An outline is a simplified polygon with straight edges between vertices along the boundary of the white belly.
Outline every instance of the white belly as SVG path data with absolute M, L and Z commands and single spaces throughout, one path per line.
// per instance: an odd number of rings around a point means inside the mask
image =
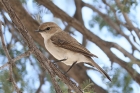
M 59 47 L 55 47 L 57 46 L 55 45 L 51 42 L 49 42 L 45 44 L 46 49 L 57 59 L 59 60 L 66 59 L 68 60 L 62 62 L 65 63 L 67 65 L 71 65 L 75 62 L 79 63 L 82 62 L 88 62 L 89 61 L 86 57 L 79 53 L 76 53 L 72 51 Z

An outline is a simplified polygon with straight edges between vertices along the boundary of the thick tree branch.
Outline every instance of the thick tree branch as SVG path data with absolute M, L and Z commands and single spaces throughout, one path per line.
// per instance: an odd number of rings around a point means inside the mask
M 56 84 L 56 82 L 54 78 L 55 74 L 59 76 L 57 77 L 61 77 L 59 78 L 61 79 L 67 84 L 69 88 L 74 90 L 74 91 L 78 93 L 82 93 L 82 91 L 70 80 L 57 69 L 53 64 L 49 61 L 48 60 L 37 48 L 34 43 L 33 40 L 24 26 L 20 20 L 17 16 L 13 9 L 12 8 L 9 4 L 8 2 L 10 1 L 6 0 L 1 0 L 2 3 L 9 14 L 13 22 L 18 29 L 20 33 L 21 33 L 29 48 L 30 49 L 34 50 L 33 51 L 34 56 L 35 55 L 37 59 L 40 63 L 45 69 L 46 70 L 48 71 L 51 76 L 51 79 L 52 77 L 54 81 L 53 83 L 55 87 L 57 93 L 61 93 L 62 91 L 60 89 L 58 84 Z
M 84 23 L 82 15 L 82 8 L 83 6 L 81 1 L 79 0 L 74 0 L 75 2 L 76 10 L 74 16 L 74 18 L 78 20 L 80 22 L 82 22 L 80 23 L 84 25 Z M 83 41 L 82 39 L 82 45 L 85 46 L 87 45 L 87 41 L 85 36 L 83 34 L 83 39 L 82 37 Z
M 138 50 L 140 53 L 140 50 L 135 46 L 127 35 L 125 35 L 118 25 L 109 18 L 109 17 L 98 10 L 93 6 L 89 4 L 83 2 L 84 5 L 90 8 L 94 11 L 98 13 L 105 21 L 107 23 L 113 28 L 120 34 L 126 38 L 131 45 L 133 49 Z
M 34 34 L 34 30 L 36 30 L 39 25 L 25 10 L 22 6 L 20 2 L 18 1 L 20 0 L 10 0 L 9 2 L 12 6 L 14 10 L 15 11 L 22 22 L 23 24 L 27 29 L 35 41 L 41 45 L 45 50 L 44 43 L 42 42 L 39 41 L 43 41 L 43 38 L 39 35 L 35 33 Z M 80 83 L 80 87 L 83 82 L 84 81 L 89 79 L 88 74 L 87 76 L 86 70 L 82 69 L 84 66 L 85 65 L 81 65 L 81 66 L 79 70 L 79 66 L 76 65 L 74 68 L 74 70 L 72 70 L 68 73 L 68 75 L 78 82 L 79 85 Z M 94 84 L 95 91 L 98 93 L 100 93 L 100 91 L 102 91 L 101 93 L 107 93 L 107 91 L 106 91 L 101 87 L 96 84 Z M 62 63 L 59 63 L 59 67 L 64 71 L 66 71 L 68 67 L 68 66 Z M 82 75 L 77 75 L 77 73 L 81 74 Z M 51 59 L 55 59 L 53 58 L 48 58 Z M 72 72 L 74 73 L 69 73 Z M 24 14 L 24 18 L 23 16 Z M 80 73 L 79 71 L 80 70 Z
M 97 45 L 105 52 L 112 62 L 116 62 L 117 63 L 121 66 L 128 71 L 128 72 L 136 82 L 140 84 L 140 74 L 139 74 L 136 72 L 135 76 L 134 74 L 130 72 L 135 72 L 135 70 L 129 66 L 129 64 L 123 61 L 118 58 L 117 57 L 117 56 L 112 53 L 108 47 L 108 43 L 97 36 L 85 28 L 86 27 L 80 24 L 82 23 L 79 23 L 76 19 L 72 18 L 66 14 L 66 13 L 56 6 L 50 1 L 48 0 L 36 0 L 39 4 L 43 5 L 51 11 L 55 16 L 60 18 L 64 21 L 65 21 L 75 28 L 84 35 L 86 36 L 86 38 L 93 42 Z
M 76 8 L 76 9 L 75 13 L 73 17 L 79 21 L 82 25 L 84 25 L 84 21 L 82 15 L 82 11 L 83 5 L 81 0 L 74 0 Z M 83 72 L 84 74 L 84 77 L 88 77 L 86 73 L 85 70 L 86 72 L 86 70 L 84 65 L 80 64 L 78 66 L 74 66 L 76 67 L 72 69 L 74 70 L 70 71 L 73 73 L 70 74 L 75 74 L 73 72 L 76 72 L 76 74 L 75 75 L 76 77 L 79 72 L 80 71 L 77 69 L 75 68 L 79 68 L 79 67 L 84 70 L 84 72 L 82 70 L 82 74 Z M 100 93 L 106 93 L 107 91 L 100 87 L 96 84 L 95 83 L 94 81 L 93 84 L 94 82 L 94 86 L 91 87 L 93 88 L 95 92 Z M 87 44 L 87 40 L 85 36 L 83 34 L 83 36 L 82 44 L 85 48 Z M 82 82 L 80 83 L 78 83 L 82 85 L 84 83 Z M 89 79 L 83 79 L 83 81 L 87 80 Z M 76 71 L 76 69 L 78 71 L 77 73 Z M 82 77 L 81 75 L 80 77 Z

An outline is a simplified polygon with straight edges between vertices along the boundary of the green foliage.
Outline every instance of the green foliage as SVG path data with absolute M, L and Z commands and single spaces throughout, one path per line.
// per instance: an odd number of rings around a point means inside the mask
M 12 83 L 8 81 L 9 77 L 9 71 L 7 70 L 3 70 L 5 71 L 1 71 L 0 74 L 0 90 L 1 92 L 0 93 L 12 93 L 13 89 L 14 90 L 12 86 L 13 86 Z
M 131 93 L 133 90 L 132 85 L 131 87 L 132 80 L 131 76 L 121 68 L 117 68 L 116 70 L 115 68 L 115 75 L 113 75 L 112 82 L 107 84 L 108 85 L 109 93 L 120 93 L 121 90 L 121 93 Z
M 112 33 L 115 37 L 116 35 L 117 37 L 118 33 L 116 33 L 116 31 L 105 22 L 101 16 L 93 16 L 93 18 L 89 23 L 89 24 L 92 28 L 96 22 L 97 23 L 99 24 L 99 28 L 100 30 L 104 27 L 106 27 L 108 31 Z M 111 19 L 114 20 L 115 23 L 115 19 L 113 18 Z
M 20 1 L 23 5 L 25 3 L 26 5 L 26 0 L 20 0 Z
M 27 73 L 26 72 L 25 65 L 22 61 L 18 61 L 16 65 L 14 63 L 13 66 L 13 74 L 14 78 L 18 84 L 19 83 L 22 87 L 21 88 L 20 87 L 21 91 L 23 91 L 25 86 L 26 86 L 26 82 L 24 81 L 24 77 Z M 2 85 L 1 91 L 4 91 L 0 93 L 12 93 L 14 89 L 13 88 L 13 84 L 12 86 L 11 82 L 8 81 L 10 71 L 9 73 L 9 70 L 2 70 L 0 73 L 0 77 L 1 87 Z M 21 67 L 18 67 L 19 66 Z
M 122 6 L 120 10 L 124 12 L 128 12 L 126 13 L 130 12 L 130 9 L 132 5 L 136 5 L 135 6 L 138 4 L 136 0 L 122 0 L 121 4 L 122 2 L 123 6 L 123 8 Z
M 63 82 L 57 77 L 56 78 L 56 82 L 57 80 L 58 84 L 63 92 L 64 93 L 68 93 L 68 89 L 67 85 Z M 51 93 L 55 93 L 53 92 L 54 90 L 55 92 L 54 87 L 52 92 L 51 90 Z
M 82 88 L 83 92 L 86 93 L 95 93 L 94 88 L 93 90 L 93 85 L 94 85 L 92 81 L 90 79 L 85 81 L 84 81 L 81 88 Z
M 23 59 L 19 60 L 14 64 L 13 63 L 12 69 L 13 67 L 13 76 L 17 84 L 21 85 L 23 87 L 20 87 L 21 92 L 22 91 L 25 90 L 25 86 L 26 87 L 28 83 L 24 80 L 24 78 L 27 74 L 25 61 L 26 62 L 27 62 L 27 58 L 21 58 Z M 14 91 L 14 89 L 12 83 L 8 81 L 9 77 L 9 68 L 8 70 L 6 69 L 2 69 L 0 73 L 0 83 L 1 81 L 0 86 L 1 86 L 0 90 L 0 93 L 13 93 Z M 21 54 L 26 50 L 27 50 L 26 47 L 22 47 L 24 48 L 20 50 L 21 51 L 17 50 L 16 46 L 17 47 L 14 43 L 13 45 L 15 47 L 9 47 L 9 50 L 8 50 L 11 57 L 14 58 Z M 0 55 L 3 56 L 5 59 L 6 57 L 4 51 L 1 45 L 1 42 L 0 44 L 0 52 L 1 50 Z M 2 61 L 1 64 L 2 64 L 6 63 Z M 8 68 L 8 67 L 9 66 L 5 67 Z
M 84 93 L 95 93 L 94 88 L 93 90 L 93 85 L 94 85 L 92 81 L 91 80 L 87 80 L 83 82 L 81 88 L 83 92 Z M 68 90 L 68 89 L 67 85 L 63 82 L 57 77 L 56 78 L 56 79 L 60 87 L 63 92 L 64 93 L 69 93 Z M 51 89 L 51 93 L 55 93 L 55 91 L 52 85 Z M 75 93 L 74 91 L 73 93 Z
M 0 56 L 5 56 L 5 54 L 3 50 L 3 48 L 1 42 L 0 43 Z
M 100 30 L 101 29 L 105 26 L 109 26 L 108 25 L 100 16 L 95 16 L 94 21 L 95 19 L 95 21 L 100 23 L 99 26 Z
M 115 10 L 116 10 L 116 12 L 115 12 L 117 17 L 118 17 L 119 20 L 120 16 L 117 16 L 117 12 L 118 10 L 118 13 L 124 12 L 129 13 L 131 8 L 133 8 L 133 6 L 137 6 L 138 4 L 137 0 L 121 0 L 121 4 L 119 7 L 115 2 L 113 3 L 107 3 Z M 94 27 L 94 24 L 99 24 L 100 31 L 103 27 L 106 27 L 109 32 L 110 32 L 115 36 L 119 36 L 119 32 L 118 34 L 111 26 L 107 24 L 101 16 L 97 15 L 95 16 L 93 16 L 93 17 L 90 21 L 89 23 L 90 27 Z M 105 11 L 107 12 L 105 14 L 115 23 L 119 26 L 117 23 L 116 19 L 115 18 L 114 12 L 108 7 L 108 9 L 107 7 Z M 93 2 L 97 2 L 99 1 L 95 1 Z M 100 12 L 100 7 L 99 10 Z M 120 21 L 123 23 L 121 20 Z

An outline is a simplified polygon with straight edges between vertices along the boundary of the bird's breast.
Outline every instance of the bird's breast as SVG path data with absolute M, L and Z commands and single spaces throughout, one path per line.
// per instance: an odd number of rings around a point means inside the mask
M 80 62 L 87 62 L 88 61 L 86 57 L 83 55 L 79 53 L 71 51 L 67 49 L 62 48 L 57 46 L 50 41 L 45 41 L 44 44 L 45 42 L 45 46 L 47 50 L 48 50 L 50 54 L 54 56 L 57 60 L 67 59 L 68 60 L 62 62 L 65 63 L 67 65 L 71 65 L 75 62 L 79 63 Z
M 45 43 L 45 46 L 46 48 L 49 52 L 50 53 L 57 59 L 59 60 L 64 59 L 65 51 L 65 50 L 59 47 L 58 47 L 51 42 L 52 41 L 47 41 L 47 43 Z

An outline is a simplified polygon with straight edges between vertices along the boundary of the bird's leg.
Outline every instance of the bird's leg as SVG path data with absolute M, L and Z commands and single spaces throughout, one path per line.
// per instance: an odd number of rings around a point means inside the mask
M 53 63 L 55 63 L 63 61 L 64 61 L 68 60 L 65 58 L 64 59 L 58 60 Z
M 77 61 L 73 63 L 70 67 L 64 74 L 68 73 L 73 66 L 77 63 Z

